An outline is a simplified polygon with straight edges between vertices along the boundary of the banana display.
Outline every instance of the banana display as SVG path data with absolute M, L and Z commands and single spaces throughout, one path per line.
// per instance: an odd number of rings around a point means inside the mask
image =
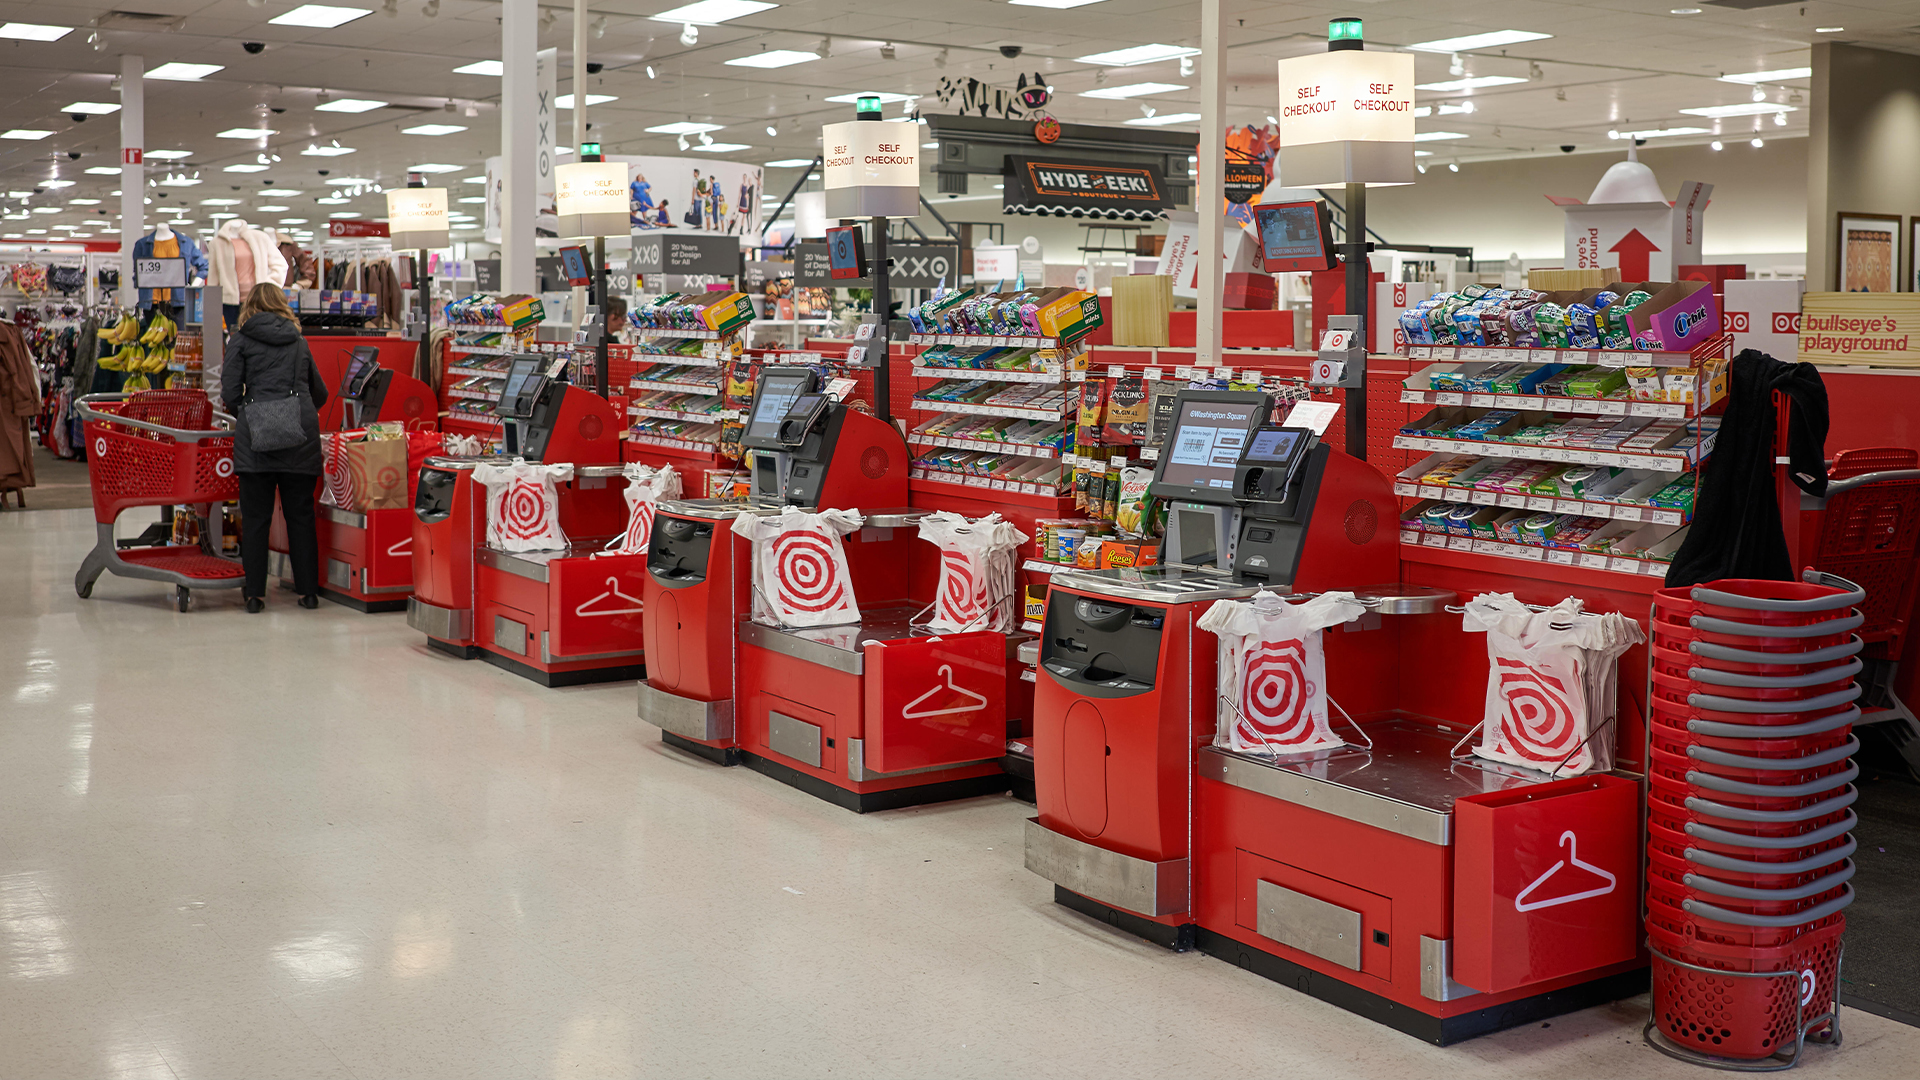
M 132 312 L 124 312 L 116 326 L 96 332 L 102 341 L 120 348 L 110 356 L 103 353 L 97 360 L 99 367 L 141 375 L 166 372 L 174 361 L 174 347 L 178 326 L 163 312 L 156 309 L 146 330 L 142 332 L 137 319 Z M 136 387 L 130 379 L 124 389 L 143 389 L 148 387 Z

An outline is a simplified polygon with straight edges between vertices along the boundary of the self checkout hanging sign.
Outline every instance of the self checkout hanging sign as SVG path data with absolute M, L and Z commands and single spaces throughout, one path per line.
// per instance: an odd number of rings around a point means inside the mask
M 1403 184 L 1414 182 L 1414 59 L 1413 54 L 1351 50 L 1310 54 L 1278 61 L 1280 162 L 1279 173 L 1291 187 L 1325 187 L 1346 183 Z

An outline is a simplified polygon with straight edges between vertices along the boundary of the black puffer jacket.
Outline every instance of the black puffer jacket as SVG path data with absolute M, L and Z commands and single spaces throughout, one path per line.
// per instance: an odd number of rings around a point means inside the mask
M 226 410 L 238 418 L 234 452 L 235 471 L 242 473 L 281 472 L 318 475 L 324 471 L 317 408 L 326 403 L 329 395 L 308 346 L 295 323 L 274 314 L 260 312 L 247 321 L 230 337 L 223 365 L 222 395 Z M 269 452 L 255 452 L 252 447 L 244 402 L 250 395 L 264 399 L 284 395 L 293 390 L 303 401 L 302 423 L 306 438 L 296 446 Z

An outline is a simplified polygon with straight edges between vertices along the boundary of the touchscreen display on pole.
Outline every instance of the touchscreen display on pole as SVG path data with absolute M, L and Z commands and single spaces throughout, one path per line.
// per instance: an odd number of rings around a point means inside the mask
M 1330 233 L 1323 228 L 1319 202 L 1259 204 L 1253 208 L 1262 250 L 1263 268 L 1269 272 L 1301 272 L 1330 269 L 1333 264 L 1330 247 Z
M 1245 455 L 1248 461 L 1283 463 L 1290 461 L 1297 452 L 1306 432 L 1300 430 L 1278 429 L 1264 429 L 1255 433 Z
M 797 398 L 814 388 L 814 374 L 806 369 L 785 371 L 767 369 L 762 371 L 754 400 L 753 409 L 743 433 L 743 444 L 759 443 L 765 448 L 777 447 L 780 424 Z
M 349 398 L 358 398 L 364 390 L 367 381 L 376 365 L 377 348 L 364 346 L 353 349 L 349 363 L 343 377 L 341 387 L 343 396 Z
M 541 362 L 540 357 L 516 357 L 511 362 L 496 411 L 503 415 L 512 415 L 511 409 L 530 381 L 537 373 Z
M 1188 489 L 1186 494 L 1167 493 L 1167 497 L 1216 502 L 1231 497 L 1235 469 L 1251 430 L 1266 420 L 1259 400 L 1225 402 L 1189 399 L 1180 402 L 1164 447 L 1156 487 L 1176 487 Z

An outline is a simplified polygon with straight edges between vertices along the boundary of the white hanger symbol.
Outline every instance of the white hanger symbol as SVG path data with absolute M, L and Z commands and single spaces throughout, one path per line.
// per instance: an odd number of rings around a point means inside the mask
M 609 617 L 626 614 L 642 614 L 644 609 L 643 601 L 620 591 L 617 582 L 617 577 L 610 576 L 606 579 L 608 590 L 584 602 L 576 608 L 576 615 L 582 617 Z M 590 610 L 603 601 L 626 602 L 631 607 L 609 607 L 598 610 Z
M 395 557 L 406 555 L 410 553 L 411 538 L 409 537 L 393 545 L 388 549 L 387 554 Z
M 1525 912 L 1569 903 L 1610 893 L 1617 887 L 1617 880 L 1614 874 L 1579 859 L 1577 855 L 1577 839 L 1575 833 L 1570 830 L 1562 833 L 1558 843 L 1567 848 L 1567 857 L 1557 862 L 1515 897 L 1516 912 Z M 1569 863 L 1605 879 L 1605 886 L 1529 903 L 1527 898 Z
M 954 684 L 951 665 L 941 665 L 939 672 L 945 684 L 935 686 L 905 706 L 901 714 L 903 718 L 913 719 L 973 712 L 987 707 L 987 697 Z M 923 705 L 944 691 L 949 691 L 959 694 L 972 701 L 972 705 L 959 705 L 943 708 L 919 709 Z

